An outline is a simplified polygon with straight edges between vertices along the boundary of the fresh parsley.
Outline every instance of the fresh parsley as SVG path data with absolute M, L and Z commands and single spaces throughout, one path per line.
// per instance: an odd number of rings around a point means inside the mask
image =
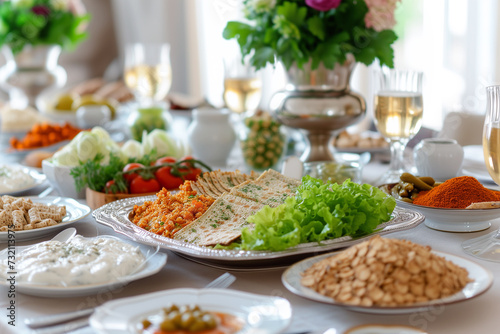
M 126 191 L 127 187 L 126 182 L 123 177 L 115 179 L 115 178 L 123 169 L 127 162 L 124 161 L 114 154 L 110 154 L 108 163 L 103 165 L 104 155 L 100 154 L 97 154 L 94 159 L 82 163 L 78 166 L 72 168 L 70 174 L 74 179 L 77 191 L 84 189 L 87 187 L 95 191 L 102 192 L 106 184 L 110 180 L 114 180 L 118 191 Z

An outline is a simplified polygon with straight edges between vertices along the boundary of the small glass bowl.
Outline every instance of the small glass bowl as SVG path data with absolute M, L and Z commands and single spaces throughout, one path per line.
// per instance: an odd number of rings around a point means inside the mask
M 325 182 L 338 183 L 343 183 L 346 179 L 350 179 L 353 182 L 360 183 L 362 180 L 362 168 L 370 159 L 369 153 L 365 153 L 360 155 L 347 153 L 338 153 L 334 155 L 335 161 L 325 161 L 304 163 L 304 170 L 303 175 L 309 175 L 315 178 L 321 179 Z

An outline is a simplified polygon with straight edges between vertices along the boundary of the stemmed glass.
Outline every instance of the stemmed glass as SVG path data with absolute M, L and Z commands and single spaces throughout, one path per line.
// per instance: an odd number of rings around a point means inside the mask
M 250 114 L 256 111 L 259 105 L 262 93 L 262 81 L 255 70 L 253 66 L 252 67 L 246 59 L 242 61 L 241 57 L 231 57 L 224 59 L 224 93 L 223 95 L 224 101 L 228 109 L 237 114 Z
M 391 69 L 384 67 L 375 73 L 376 94 L 374 104 L 375 108 L 374 112 L 375 124 L 378 130 L 384 138 L 390 142 L 391 152 L 391 161 L 389 170 L 377 181 L 380 184 L 399 182 L 400 174 L 405 172 L 404 155 L 404 151 L 409 140 L 420 130 L 423 111 L 422 88 L 422 81 L 423 73 L 421 72 Z
M 486 87 L 487 99 L 487 107 L 483 132 L 483 146 L 484 158 L 488 172 L 495 182 L 500 186 L 500 85 L 495 86 Z M 500 262 L 500 229 L 483 236 L 465 241 L 462 244 L 464 251 L 469 254 L 482 259 L 496 262 Z
M 124 80 L 127 86 L 131 89 L 140 105 L 145 106 L 152 105 L 164 99 L 171 87 L 172 81 L 172 73 L 170 59 L 170 48 L 169 44 L 163 43 L 135 43 L 126 45 L 125 50 L 125 69 Z

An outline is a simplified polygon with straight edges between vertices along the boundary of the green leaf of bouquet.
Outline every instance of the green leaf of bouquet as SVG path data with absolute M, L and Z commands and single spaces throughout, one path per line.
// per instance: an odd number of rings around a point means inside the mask
M 64 44 L 67 38 L 67 33 L 70 29 L 72 24 L 72 15 L 64 15 L 62 12 L 58 20 L 53 22 L 48 29 L 46 37 L 46 41 L 50 44 Z
M 256 49 L 254 54 L 251 59 L 252 64 L 258 69 L 262 68 L 266 66 L 266 63 L 274 64 L 274 56 L 275 54 L 273 49 L 269 47 L 263 47 Z
M 297 26 L 303 25 L 307 12 L 307 8 L 305 7 L 298 8 L 297 3 L 293 2 L 285 1 L 283 4 L 277 7 L 277 14 L 283 16 L 284 18 Z
M 336 19 L 335 23 L 340 27 L 346 31 L 350 31 L 356 26 L 364 26 L 364 18 L 368 11 L 368 7 L 364 1 L 350 0 L 342 1 L 337 10 L 342 15 L 336 15 Z
M 309 31 L 315 36 L 319 38 L 320 40 L 324 40 L 325 36 L 325 30 L 324 26 L 323 21 L 319 16 L 315 16 L 310 18 L 309 18 L 307 22 Z
M 273 44 L 273 42 L 276 38 L 275 30 L 271 28 L 267 28 L 265 31 L 263 42 L 267 44 Z
M 8 25 L 3 18 L 0 17 L 0 41 L 2 41 L 3 40 L 5 36 L 8 31 Z
M 341 62 L 343 59 L 342 51 L 341 47 L 341 43 L 349 39 L 349 35 L 347 32 L 343 32 L 327 40 L 323 43 L 319 44 L 312 54 L 313 56 L 312 69 L 317 68 L 321 62 L 328 68 L 333 68 L 337 62 Z
M 391 30 L 383 30 L 377 34 L 377 36 L 374 40 L 373 45 L 376 51 L 377 49 L 376 55 L 380 60 L 381 64 L 384 64 L 390 67 L 394 67 L 393 58 L 394 58 L 394 54 L 393 50 L 391 46 L 397 39 L 397 35 Z
M 356 60 L 367 65 L 371 64 L 374 60 L 376 56 L 375 50 L 374 49 L 369 47 L 366 47 L 362 49 L 358 49 L 356 53 L 354 54 Z
M 223 31 L 223 38 L 228 39 L 237 38 L 239 45 L 242 46 L 246 44 L 248 36 L 253 32 L 254 28 L 251 26 L 245 23 L 234 21 L 229 21 Z

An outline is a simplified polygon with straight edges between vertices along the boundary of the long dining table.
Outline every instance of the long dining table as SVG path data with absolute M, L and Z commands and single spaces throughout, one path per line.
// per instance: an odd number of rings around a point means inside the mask
M 475 262 L 487 269 L 493 274 L 494 279 L 492 287 L 485 293 L 469 300 L 447 305 L 437 305 L 427 310 L 407 314 L 391 315 L 362 313 L 349 310 L 344 307 L 316 302 L 296 295 L 286 289 L 281 280 L 285 268 L 276 268 L 265 270 L 231 271 L 237 279 L 228 289 L 270 296 L 279 296 L 287 299 L 291 304 L 293 310 L 291 323 L 284 333 L 323 333 L 330 328 L 329 334 L 340 334 L 355 326 L 370 324 L 401 325 L 414 327 L 432 334 L 487 333 L 498 333 L 498 306 L 500 302 L 500 264 L 477 259 L 464 253 L 461 246 L 463 241 L 489 233 L 500 227 L 500 219 L 495 219 L 488 230 L 471 233 L 453 233 L 440 231 L 429 228 L 423 223 L 414 228 L 385 235 L 389 238 L 406 239 L 422 245 L 428 245 L 437 251 L 454 254 Z M 163 250 L 167 255 L 167 262 L 161 271 L 152 276 L 135 281 L 114 291 L 81 297 L 67 298 L 43 298 L 17 293 L 15 297 L 15 326 L 9 325 L 8 311 L 9 301 L 7 288 L 0 286 L 0 333 L 30 333 L 30 329 L 23 323 L 26 318 L 72 311 L 90 307 L 96 307 L 110 300 L 151 293 L 163 290 L 181 288 L 201 288 L 227 270 L 220 269 L 191 261 L 168 250 Z M 71 225 L 83 236 L 112 235 L 124 239 L 128 238 L 99 223 L 91 215 Z M 363 170 L 363 181 L 370 183 L 383 173 L 387 165 L 377 162 L 370 162 Z M 16 245 L 28 245 L 50 239 L 55 233 L 39 239 L 17 242 Z M 83 327 L 70 333 L 90 334 L 98 333 L 89 327 Z M 47 186 L 43 185 L 24 195 L 36 195 Z M 6 243 L 0 243 L 0 250 L 6 248 Z

